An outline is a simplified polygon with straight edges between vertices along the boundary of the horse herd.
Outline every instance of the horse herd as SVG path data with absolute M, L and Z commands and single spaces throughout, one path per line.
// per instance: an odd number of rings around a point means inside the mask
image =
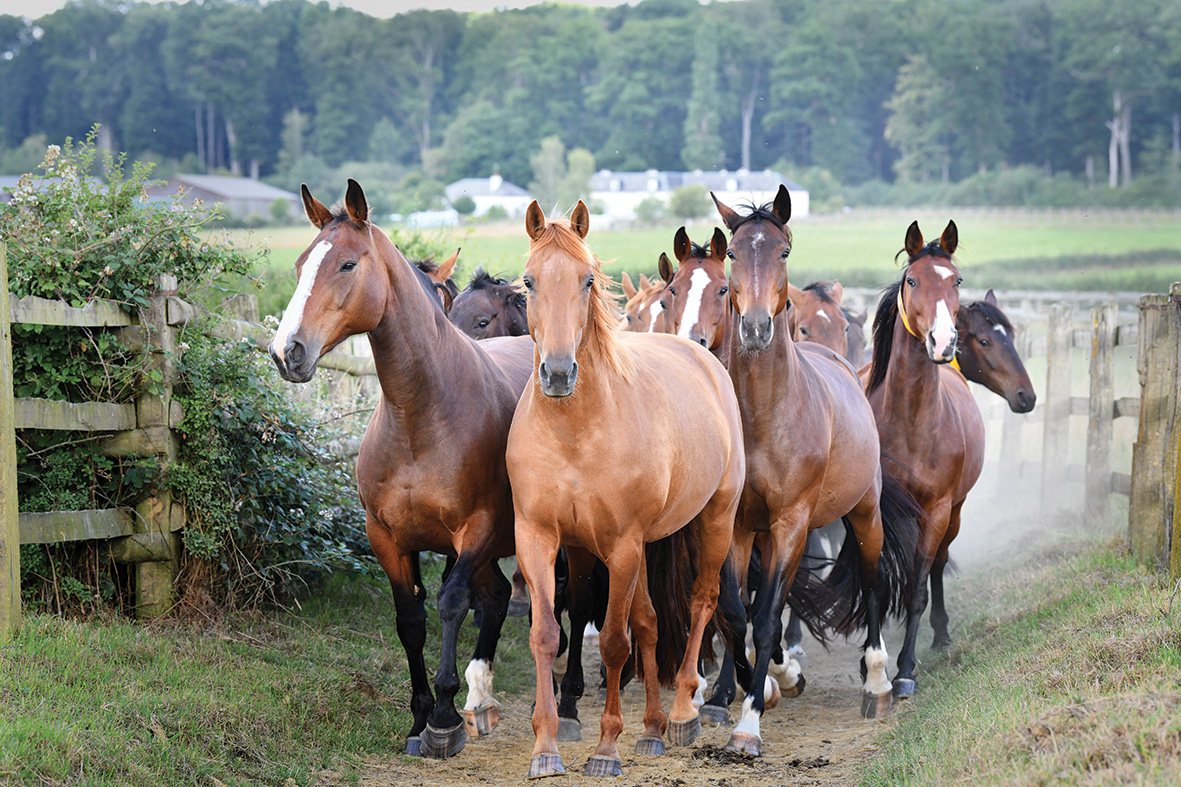
M 416 268 L 371 221 L 363 189 L 350 179 L 343 204 L 330 210 L 302 187 L 304 210 L 319 234 L 297 260 L 298 284 L 269 348 L 280 373 L 287 381 L 310 381 L 320 357 L 351 335 L 368 333 L 382 393 L 362 441 L 356 472 L 370 542 L 393 587 L 397 630 L 410 664 L 413 722 L 405 747 L 409 755 L 443 758 L 460 753 L 468 736 L 488 735 L 499 721 L 490 668 L 510 600 L 526 606 L 496 562 L 514 553 L 531 602 L 530 645 L 537 669 L 530 778 L 565 772 L 557 742 L 580 738 L 576 704 L 582 693 L 581 634 L 588 620 L 598 624 L 607 689 L 599 739 L 585 772 L 601 776 L 620 775 L 621 685 L 632 667 L 644 681 L 646 705 L 637 753 L 655 755 L 695 740 L 703 718 L 723 724 L 740 685 L 746 694 L 727 749 L 757 756 L 761 753 L 760 718 L 780 697 L 798 695 L 805 683 L 797 656 L 800 619 L 818 636 L 864 630 L 862 714 L 875 717 L 915 691 L 915 642 L 929 587 L 936 647 L 949 644 L 941 581 L 965 498 L 982 471 L 984 424 L 964 378 L 987 384 L 1020 413 L 1034 407 L 1032 387 L 1012 344 L 1013 329 L 992 299 L 960 306 L 956 224 L 926 243 L 916 222 L 906 231 L 903 276 L 885 291 L 873 321 L 873 361 L 861 366 L 860 321 L 840 310 L 840 284 L 796 288 L 788 282 L 790 196 L 782 185 L 772 203 L 737 211 L 714 198 L 723 224 L 705 245 L 692 243 L 683 227 L 674 238 L 675 265 L 662 253 L 659 282 L 623 280 L 627 300 L 621 311 L 599 262 L 586 245 L 590 215 L 581 201 L 567 220 L 548 220 L 535 201 L 525 215 L 530 251 L 519 283 L 478 273 L 462 293 L 448 281 L 456 259 Z M 442 647 L 432 690 L 424 655 L 427 611 L 418 555 L 424 550 L 449 556 L 437 601 Z M 465 676 L 468 692 L 463 715 L 456 710 L 458 631 L 472 605 L 478 612 L 480 634 Z M 892 682 L 880 626 L 889 614 L 906 620 L 906 634 Z M 566 637 L 557 620 L 563 608 L 571 618 L 568 665 L 558 701 L 553 666 Z M 834 523 L 838 534 L 826 557 L 805 556 L 810 532 Z M 709 700 L 703 673 L 715 633 L 726 647 Z M 666 715 L 659 685 L 676 685 L 675 700 Z M 785 651 L 782 620 L 788 602 L 793 613 Z M 754 664 L 745 651 L 748 624 L 754 640 Z

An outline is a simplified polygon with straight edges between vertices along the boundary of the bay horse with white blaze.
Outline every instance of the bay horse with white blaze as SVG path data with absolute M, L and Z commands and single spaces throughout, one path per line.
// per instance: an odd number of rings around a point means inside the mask
M 984 430 L 981 414 L 964 377 L 949 366 L 957 351 L 960 273 L 952 258 L 958 244 L 958 229 L 952 220 L 938 238 L 926 244 L 916 221 L 906 231 L 904 251 L 908 259 L 901 278 L 884 291 L 874 319 L 874 351 L 865 390 L 875 415 L 882 446 L 884 472 L 900 481 L 925 510 L 915 562 L 915 589 L 907 615 L 906 635 L 892 687 L 896 697 L 911 697 L 915 688 L 915 647 L 919 623 L 927 602 L 926 583 L 930 579 L 935 648 L 949 645 L 942 581 L 950 544 L 959 531 L 961 506 L 980 475 L 984 453 Z
M 845 359 L 823 345 L 793 342 L 787 325 L 788 281 L 786 261 L 791 250 L 790 195 L 781 184 L 773 203 L 740 215 L 713 196 L 720 214 L 732 235 L 726 254 L 730 260 L 730 301 L 734 310 L 730 331 L 729 372 L 741 408 L 748 471 L 736 521 L 732 557 L 726 571 L 737 571 L 737 587 L 744 587 L 756 534 L 760 536 L 762 578 L 752 610 L 756 660 L 741 718 L 726 748 L 754 755 L 761 754 L 760 718 L 765 706 L 763 690 L 773 653 L 779 653 L 783 608 L 795 580 L 809 530 L 844 518 L 858 548 L 844 557 L 859 563 L 854 575 L 860 587 L 857 621 L 868 629 L 862 662 L 863 684 L 862 713 L 870 717 L 884 713 L 890 705 L 890 684 L 886 672 L 887 654 L 879 629 L 888 604 L 901 604 L 913 545 L 906 532 L 914 529 L 913 510 L 901 489 L 883 485 L 880 452 L 874 418 L 855 372 Z M 733 694 L 724 667 L 709 703 L 723 720 Z M 783 684 L 799 689 L 799 664 L 789 661 Z M 732 636 L 731 649 L 735 662 L 745 662 L 740 635 Z M 745 630 L 745 618 L 726 614 L 729 624 Z
M 491 692 L 491 666 L 509 598 L 509 585 L 495 561 L 514 552 L 511 496 L 504 456 L 511 417 L 531 370 L 532 341 L 526 337 L 475 342 L 460 333 L 449 321 L 413 267 L 383 232 L 372 224 L 362 188 L 350 178 L 343 208 L 328 209 L 302 187 L 305 212 L 320 234 L 297 260 L 298 284 L 269 348 L 280 374 L 289 381 L 306 382 L 314 376 L 319 358 L 350 335 L 368 333 L 382 393 L 364 435 L 357 463 L 358 486 L 371 547 L 390 580 L 396 608 L 398 635 L 407 654 L 411 676 L 413 722 L 406 745 L 407 754 L 443 758 L 460 752 L 468 735 L 487 734 L 500 716 Z M 423 654 L 426 636 L 425 597 L 418 559 L 419 551 L 437 552 L 457 558 L 439 590 L 438 609 L 442 622 L 441 651 L 433 697 Z M 483 617 L 474 655 L 466 673 L 469 690 L 464 717 L 458 714 L 453 703 L 460 686 L 456 663 L 457 635 L 474 590 Z
M 661 277 L 668 283 L 663 298 L 663 313 L 666 319 L 665 330 L 700 344 L 708 349 L 724 363 L 728 353 L 727 332 L 730 320 L 729 283 L 725 268 L 727 244 L 725 233 L 717 227 L 709 244 L 704 246 L 691 242 L 683 225 L 674 235 L 674 252 L 678 265 L 674 272 L 668 259 L 663 253 L 660 260 Z
M 509 436 L 507 464 L 513 487 L 518 555 L 534 605 L 530 643 L 536 664 L 535 745 L 528 775 L 536 778 L 565 772 L 556 742 L 558 719 L 551 675 L 560 636 L 553 612 L 555 559 L 561 546 L 587 551 L 607 564 L 611 587 L 599 646 L 607 672 L 607 690 L 599 743 L 586 767 L 590 775 L 609 776 L 623 772 L 616 741 L 623 726 L 619 693 L 622 668 L 629 654 L 628 623 L 637 641 L 646 688 L 645 730 L 636 747 L 640 753 L 661 754 L 666 726 L 673 744 L 690 744 L 701 727 L 692 699 L 698 687 L 697 663 L 703 633 L 717 603 L 719 574 L 729 546 L 745 470 L 739 407 L 724 368 L 704 348 L 669 335 L 619 332 L 600 264 L 585 245 L 590 213 L 580 200 L 568 222 L 548 222 L 535 201 L 525 215 L 531 246 L 522 281 L 527 288 L 530 331 L 536 343 L 534 374 L 518 406 Z M 663 611 L 684 597 L 679 593 L 649 594 L 644 545 L 683 530 L 688 522 L 698 545 L 699 571 L 692 587 L 688 643 L 676 674 L 677 695 L 668 718 L 661 709 L 656 661 L 657 603 Z

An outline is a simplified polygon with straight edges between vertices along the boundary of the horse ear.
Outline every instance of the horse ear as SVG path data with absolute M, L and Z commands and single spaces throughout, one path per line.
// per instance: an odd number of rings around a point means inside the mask
M 532 240 L 537 240 L 545 229 L 546 225 L 546 219 L 544 213 L 538 204 L 537 200 L 533 200 L 528 207 L 526 212 L 525 223 L 527 233 Z
M 791 214 L 791 201 L 789 192 L 785 185 L 780 184 L 773 203 L 772 209 L 774 214 L 785 224 L 789 221 Z
M 987 292 L 984 298 L 985 302 L 995 307 L 998 307 L 998 302 L 993 290 L 990 288 Z
M 716 259 L 724 261 L 725 256 L 728 248 L 728 244 L 725 233 L 721 228 L 716 227 L 711 240 L 710 256 Z
M 460 247 L 446 260 L 438 266 L 437 271 L 438 275 L 444 280 L 449 279 L 454 271 L 461 248 Z
M 301 193 L 306 215 L 309 221 L 318 229 L 322 229 L 324 225 L 330 221 L 332 217 L 330 210 L 324 205 L 312 196 L 306 184 L 301 184 Z
M 787 286 L 788 292 L 788 297 L 792 304 L 797 306 L 803 302 L 804 296 L 803 291 L 793 285 L 789 282 Z
M 624 293 L 627 299 L 630 300 L 635 297 L 637 293 L 636 289 L 628 273 L 626 271 L 621 273 L 621 285 Z
M 868 316 L 868 310 L 864 310 L 859 314 L 847 313 L 847 318 L 860 326 L 864 326 Z
M 908 228 L 906 234 L 904 248 L 909 257 L 913 257 L 921 251 L 923 247 L 923 238 L 916 219 Z
M 571 227 L 581 238 L 585 239 L 589 231 L 589 211 L 585 203 L 580 199 L 572 212 L 570 221 Z
M 658 264 L 659 274 L 664 282 L 669 283 L 673 279 L 674 273 L 671 262 L 666 253 L 661 252 Z
M 453 296 L 449 289 L 443 286 L 437 286 L 436 289 L 442 301 L 442 308 L 445 314 L 448 314 L 453 304 Z
M 674 255 L 677 259 L 679 263 L 688 258 L 690 250 L 690 241 L 685 227 L 681 226 L 676 232 L 674 236 Z
M 940 240 L 940 246 L 949 254 L 954 254 L 958 244 L 958 230 L 953 220 L 949 220 L 949 222 L 942 234 Z
M 652 285 L 651 281 L 645 274 L 641 274 L 639 281 L 640 289 L 645 290 L 651 289 Z
M 368 222 L 369 208 L 362 188 L 355 180 L 349 178 L 345 199 L 346 209 L 353 222 L 359 225 L 364 225 Z
M 843 287 L 839 281 L 834 281 L 829 288 L 829 293 L 833 300 L 839 305 L 841 304 L 843 297 Z
M 718 210 L 719 214 L 727 228 L 733 231 L 741 220 L 737 213 L 718 199 L 711 190 L 710 195 L 714 202 Z

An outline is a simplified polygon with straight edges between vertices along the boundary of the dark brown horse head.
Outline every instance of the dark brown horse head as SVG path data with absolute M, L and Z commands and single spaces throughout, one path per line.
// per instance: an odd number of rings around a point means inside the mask
M 585 242 L 589 227 L 589 210 L 580 199 L 573 211 L 569 222 L 548 222 L 538 203 L 534 200 L 526 211 L 525 226 L 530 239 L 530 249 L 522 277 L 527 292 L 529 333 L 534 340 L 538 382 L 543 395 L 558 398 L 574 394 L 580 362 L 592 363 L 602 357 L 619 369 L 614 336 L 617 320 L 600 263 L 591 253 Z
M 905 244 L 908 260 L 897 296 L 899 315 L 908 332 L 922 340 L 931 360 L 937 363 L 949 363 L 955 358 L 957 341 L 956 318 L 959 308 L 959 286 L 962 279 L 952 257 L 958 244 L 958 233 L 954 221 L 950 221 L 940 237 L 925 245 L 917 220 L 908 227 Z
M 320 233 L 296 261 L 297 287 L 268 349 L 281 375 L 290 382 L 307 382 L 314 375 L 319 358 L 349 336 L 374 330 L 384 317 L 389 283 L 389 257 L 400 253 L 384 233 L 369 222 L 367 201 L 359 184 L 350 178 L 343 207 L 329 209 L 313 197 L 305 184 L 301 189 L 306 215 Z
M 712 350 L 721 346 L 729 313 L 729 283 L 726 275 L 725 260 L 728 244 L 724 231 L 717 227 L 708 246 L 690 243 L 684 227 L 678 230 L 674 243 L 674 251 L 678 260 L 678 267 L 671 277 L 664 295 L 664 313 L 666 317 L 666 330 Z
M 761 352 L 770 346 L 773 335 L 773 318 L 786 308 L 789 300 L 786 262 L 791 250 L 792 235 L 787 223 L 791 214 L 791 201 L 786 187 L 781 184 L 772 204 L 753 208 L 745 215 L 740 215 L 711 194 L 724 222 L 732 233 L 727 254 L 730 260 L 730 299 L 738 318 L 738 339 L 746 352 Z
M 487 273 L 481 267 L 477 267 L 470 282 L 455 298 L 447 317 L 463 332 L 474 339 L 524 335 L 528 333 L 528 328 L 525 291 L 518 285 Z
M 1018 413 L 1030 413 L 1036 402 L 1036 395 L 1027 372 L 1014 345 L 1015 334 L 1012 324 L 998 306 L 994 293 L 990 288 L 983 301 L 968 302 L 962 305 L 957 322 L 958 342 L 957 360 L 961 371 L 968 380 L 979 383 L 1006 399 L 1012 411 Z
M 849 323 L 841 307 L 843 288 L 839 282 L 813 282 L 801 290 L 789 284 L 791 307 L 788 317 L 788 323 L 794 341 L 819 343 L 833 350 L 842 356 L 847 356 L 848 344 L 847 330 Z

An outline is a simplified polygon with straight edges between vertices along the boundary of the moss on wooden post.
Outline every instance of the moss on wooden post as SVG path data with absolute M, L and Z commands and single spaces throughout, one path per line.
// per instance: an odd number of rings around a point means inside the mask
M 8 288 L 6 246 L 0 242 L 0 643 L 13 637 L 19 629 L 21 612 L 19 511 L 17 493 L 15 433 L 14 429 L 13 366 L 11 339 L 11 310 Z

